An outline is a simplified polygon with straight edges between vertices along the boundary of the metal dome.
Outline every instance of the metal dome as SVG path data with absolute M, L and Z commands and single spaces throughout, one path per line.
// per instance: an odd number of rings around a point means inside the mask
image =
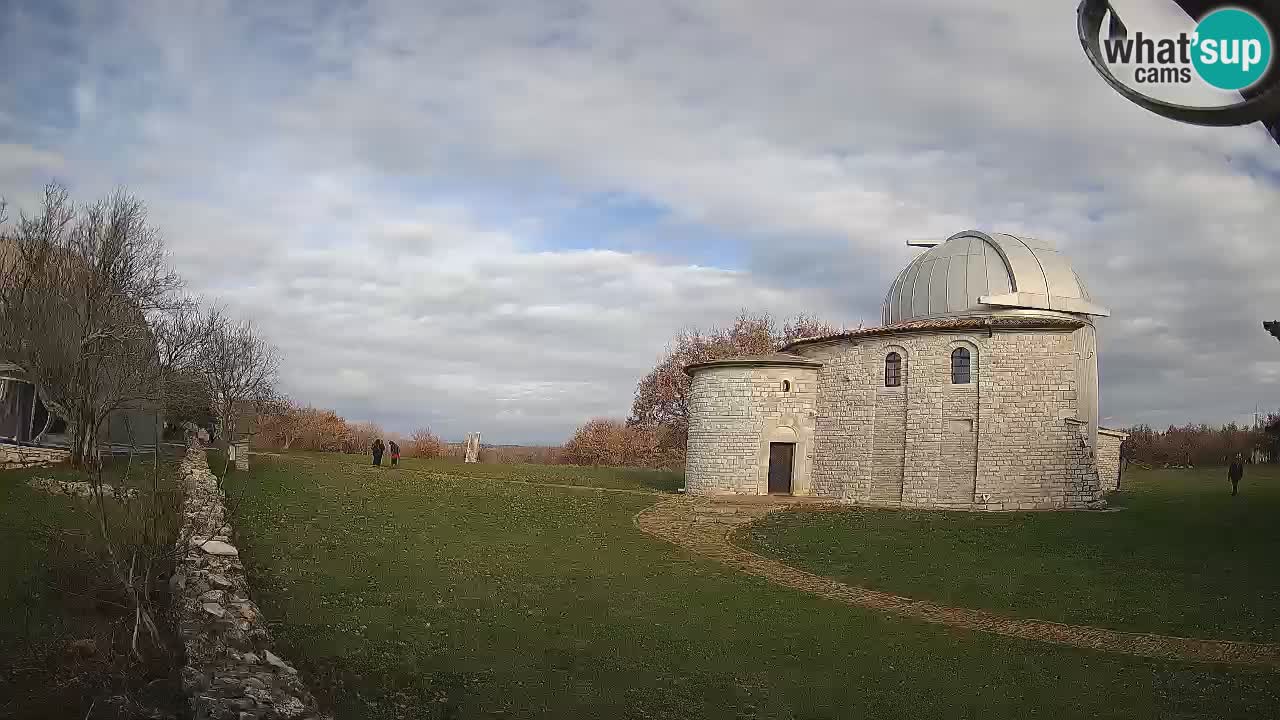
M 1109 311 L 1093 302 L 1068 260 L 1047 242 L 1004 234 L 967 231 L 952 236 L 944 242 L 914 241 L 908 245 L 931 248 L 911 263 L 897 276 L 886 296 L 883 307 L 883 323 L 889 325 L 929 317 L 990 312 L 1011 308 L 1048 310 L 1083 315 L 1109 316 Z

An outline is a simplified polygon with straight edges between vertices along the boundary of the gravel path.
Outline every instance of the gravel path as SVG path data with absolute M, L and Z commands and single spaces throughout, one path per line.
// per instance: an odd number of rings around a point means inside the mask
M 742 572 L 767 579 L 773 583 L 848 604 L 899 614 L 933 623 L 1024 639 L 1116 653 L 1172 660 L 1280 667 L 1280 645 L 1218 640 L 1205 640 L 1129 632 L 1031 619 L 1012 618 L 985 611 L 945 606 L 842 583 L 779 562 L 734 545 L 729 538 L 734 528 L 797 502 L 779 499 L 772 501 L 679 497 L 661 501 L 635 515 L 635 524 L 644 532 L 713 559 Z

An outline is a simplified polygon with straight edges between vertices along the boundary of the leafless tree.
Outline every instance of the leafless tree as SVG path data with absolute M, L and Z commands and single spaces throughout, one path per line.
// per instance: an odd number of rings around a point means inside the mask
M 22 368 L 49 408 L 68 422 L 74 463 L 83 464 L 90 457 L 105 422 L 113 412 L 159 399 L 161 370 L 153 329 L 147 320 L 180 304 L 180 277 L 168 266 L 161 235 L 148 223 L 144 203 L 121 190 L 103 200 L 81 208 L 74 207 L 65 188 L 52 183 L 46 187 L 39 211 L 33 216 L 21 215 L 15 227 L 0 240 L 0 356 Z
M 20 367 L 51 411 L 67 421 L 73 462 L 84 469 L 93 488 L 93 501 L 106 574 L 125 594 L 135 617 L 131 651 L 140 656 L 139 635 L 150 637 L 153 646 L 162 649 L 151 598 L 153 579 L 175 546 L 160 534 L 159 443 L 151 441 L 154 463 L 149 504 L 124 507 L 123 516 L 134 515 L 132 522 L 121 521 L 122 512 L 108 512 L 108 503 L 126 503 L 136 442 L 130 442 L 129 464 L 110 498 L 105 488 L 99 443 L 104 425 L 116 410 L 151 410 L 153 433 L 159 434 L 157 413 L 167 394 L 167 378 L 179 369 L 189 368 L 193 348 L 200 343 L 199 335 L 184 323 L 192 302 L 180 296 L 181 280 L 168 264 L 161 235 L 148 223 L 145 205 L 122 190 L 97 203 L 76 208 L 64 187 L 49 184 L 35 215 L 21 214 L 15 227 L 0 229 L 0 357 Z
M 352 453 L 368 453 L 374 440 L 385 437 L 386 433 L 384 429 L 376 423 L 367 421 L 363 422 L 348 423 L 348 434 L 346 440 L 346 451 Z
M 220 440 L 224 445 L 252 431 L 248 426 L 261 408 L 273 398 L 279 362 L 278 350 L 261 335 L 249 321 L 235 321 L 215 307 L 204 317 L 204 341 L 199 362 L 217 417 Z
M 209 386 L 203 374 L 201 362 L 209 339 L 209 326 L 195 298 L 185 298 L 173 307 L 155 315 L 150 322 L 154 338 L 155 361 L 159 372 L 161 405 L 165 418 L 171 422 L 200 421 L 208 422 L 212 420 L 212 402 Z
M 4 205 L 0 201 L 0 359 L 18 365 L 37 388 L 47 408 L 68 422 L 74 462 L 85 470 L 91 484 L 102 553 L 101 569 L 125 594 L 135 619 L 130 650 L 140 658 L 142 638 L 163 653 L 152 596 L 154 583 L 186 545 L 161 527 L 161 516 L 173 516 L 172 497 L 161 492 L 160 410 L 173 419 L 217 408 L 222 428 L 231 433 L 244 403 L 269 398 L 277 367 L 277 352 L 247 323 L 232 321 L 216 308 L 203 314 L 195 300 L 182 294 L 180 278 L 168 265 L 161 236 L 148 222 L 144 204 L 121 190 L 98 203 L 76 209 L 64 187 L 50 183 L 34 216 L 22 214 L 13 228 L 4 224 Z M 130 501 L 130 485 L 141 484 L 134 462 L 139 442 L 126 442 L 128 452 L 113 493 L 106 488 L 99 448 L 103 427 L 117 410 L 144 409 L 152 416 L 150 492 Z

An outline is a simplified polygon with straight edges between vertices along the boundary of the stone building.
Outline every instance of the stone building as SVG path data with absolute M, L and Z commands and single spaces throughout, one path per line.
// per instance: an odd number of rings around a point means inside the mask
M 851 503 L 985 510 L 1097 507 L 1103 503 L 1103 493 L 1115 487 L 1122 433 L 1098 427 L 1098 362 L 1094 319 L 1110 313 L 1092 300 L 1068 261 L 1045 241 L 968 230 L 939 243 L 910 243 L 928 249 L 897 275 L 884 300 L 882 326 L 793 341 L 779 353 L 698 363 L 685 369 L 692 379 L 686 473 L 687 492 L 698 494 L 784 494 L 827 497 Z

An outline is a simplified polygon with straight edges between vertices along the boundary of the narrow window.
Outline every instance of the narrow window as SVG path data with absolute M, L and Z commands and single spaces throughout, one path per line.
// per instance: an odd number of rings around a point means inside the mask
M 951 362 L 952 384 L 969 384 L 971 375 L 971 359 L 969 350 L 962 347 L 954 350 L 951 355 Z
M 782 391 L 785 393 L 790 392 L 791 388 L 791 384 L 789 380 L 784 380 L 782 383 Z
M 885 387 L 897 387 L 901 385 L 901 357 L 897 352 L 892 352 L 887 355 L 885 362 Z

